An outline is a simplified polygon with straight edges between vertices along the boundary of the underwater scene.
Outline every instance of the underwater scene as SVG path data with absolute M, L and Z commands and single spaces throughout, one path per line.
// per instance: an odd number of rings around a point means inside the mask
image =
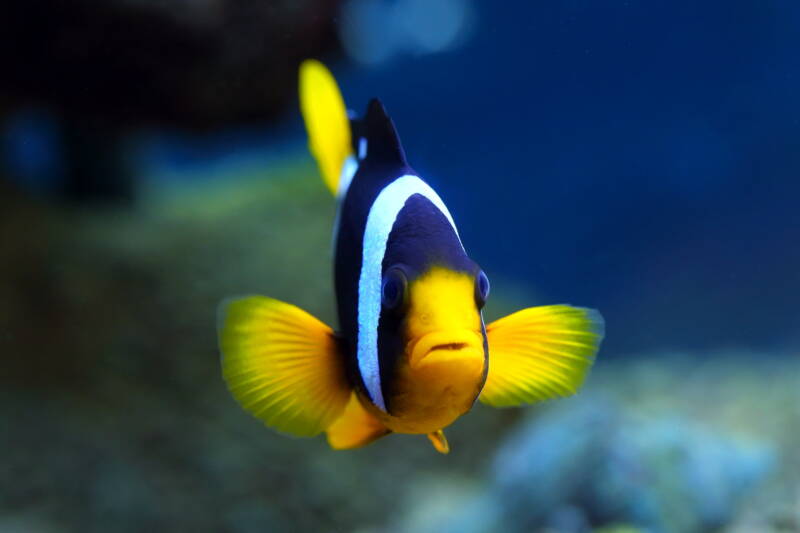
M 191 532 L 518 533 L 800 532 L 800 3 L 788 0 L 675 1 L 279 0 L 34 0 L 6 2 L 0 12 L 0 445 L 0 532 Z

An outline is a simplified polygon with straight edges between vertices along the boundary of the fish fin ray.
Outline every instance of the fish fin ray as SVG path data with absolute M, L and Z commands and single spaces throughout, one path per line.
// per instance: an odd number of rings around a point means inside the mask
M 232 395 L 243 408 L 272 428 L 296 436 L 314 436 L 329 427 L 344 410 L 351 392 L 345 374 L 344 361 L 333 333 L 328 326 L 296 306 L 266 297 L 252 296 L 225 301 L 219 306 L 218 331 L 223 376 Z
M 553 305 L 524 309 L 493 322 L 486 327 L 489 350 L 489 367 L 486 383 L 480 396 L 481 402 L 495 407 L 516 406 L 574 394 L 583 383 L 593 363 L 604 334 L 602 317 L 597 311 L 565 305 Z

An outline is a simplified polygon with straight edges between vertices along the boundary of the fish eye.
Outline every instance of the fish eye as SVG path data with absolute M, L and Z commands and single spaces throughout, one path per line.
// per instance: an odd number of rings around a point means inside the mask
M 486 302 L 488 298 L 490 291 L 490 284 L 488 278 L 485 273 L 481 270 L 476 278 L 476 299 L 478 306 L 482 308 Z
M 381 302 L 383 307 L 390 310 L 400 307 L 406 299 L 407 280 L 405 275 L 399 268 L 391 268 L 384 274 L 381 291 Z

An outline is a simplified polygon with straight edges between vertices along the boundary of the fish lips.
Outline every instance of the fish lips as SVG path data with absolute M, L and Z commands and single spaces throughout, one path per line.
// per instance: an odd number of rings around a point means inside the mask
M 424 364 L 467 358 L 483 354 L 483 339 L 481 331 L 463 330 L 441 330 L 428 333 L 410 343 L 408 351 L 409 357 L 409 363 L 412 368 L 416 368 Z

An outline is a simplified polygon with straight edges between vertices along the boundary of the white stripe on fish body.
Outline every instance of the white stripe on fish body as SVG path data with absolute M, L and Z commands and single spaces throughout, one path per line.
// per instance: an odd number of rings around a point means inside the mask
M 393 181 L 380 192 L 370 208 L 364 232 L 362 262 L 358 290 L 358 327 L 357 358 L 359 370 L 370 397 L 374 404 L 384 411 L 386 410 L 381 388 L 377 337 L 381 306 L 382 265 L 390 232 L 401 210 L 412 195 L 419 194 L 427 199 L 447 218 L 461 244 L 456 226 L 448 209 L 435 191 L 416 175 L 403 175 Z

